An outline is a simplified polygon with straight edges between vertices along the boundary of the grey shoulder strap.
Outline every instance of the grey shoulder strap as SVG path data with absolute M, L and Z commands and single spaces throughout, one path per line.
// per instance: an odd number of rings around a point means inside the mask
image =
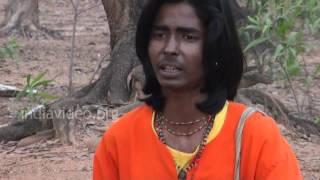
M 259 110 L 256 110 L 258 109 L 252 107 L 248 107 L 242 114 L 238 123 L 238 126 L 236 132 L 236 158 L 235 163 L 234 176 L 234 180 L 240 180 L 240 165 L 241 149 L 242 135 L 244 126 L 246 121 L 251 114 Z

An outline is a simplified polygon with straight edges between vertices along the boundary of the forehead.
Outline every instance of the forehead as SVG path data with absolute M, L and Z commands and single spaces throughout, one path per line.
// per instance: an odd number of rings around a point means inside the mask
M 190 27 L 201 28 L 202 26 L 201 20 L 199 18 L 196 13 L 194 8 L 189 4 L 185 2 L 180 2 L 182 3 L 167 3 L 162 5 L 159 10 L 157 17 L 155 21 L 155 25 L 164 25 L 176 27 L 178 26 L 185 27 Z

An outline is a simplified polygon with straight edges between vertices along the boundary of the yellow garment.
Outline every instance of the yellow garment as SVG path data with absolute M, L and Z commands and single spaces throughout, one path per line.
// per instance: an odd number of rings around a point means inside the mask
M 177 166 L 177 171 L 178 173 L 183 169 L 185 168 L 195 155 L 197 153 L 199 146 L 197 148 L 193 153 L 186 153 L 172 148 L 168 146 L 167 146 L 172 155 L 175 162 Z M 219 133 L 224 123 L 227 114 L 228 104 L 228 103 L 227 100 L 223 108 L 215 117 L 213 128 L 211 130 L 208 136 L 207 143 L 208 143 L 214 139 Z M 155 111 L 153 114 L 152 123 L 152 127 L 155 134 L 157 134 L 154 128 L 154 123 Z

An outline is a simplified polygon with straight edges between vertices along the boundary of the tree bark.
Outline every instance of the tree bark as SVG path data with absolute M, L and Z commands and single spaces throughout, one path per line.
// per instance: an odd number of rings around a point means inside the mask
M 60 33 L 45 28 L 40 26 L 39 17 L 39 0 L 10 0 L 5 10 L 5 17 L 4 21 L 0 24 L 0 36 L 17 35 L 21 35 L 29 38 L 34 37 L 45 36 L 49 36 L 55 38 L 61 38 Z

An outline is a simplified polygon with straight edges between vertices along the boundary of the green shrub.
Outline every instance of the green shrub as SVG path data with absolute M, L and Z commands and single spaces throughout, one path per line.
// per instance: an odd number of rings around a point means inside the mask
M 40 73 L 35 77 L 33 78 L 29 73 L 26 78 L 26 84 L 22 91 L 17 94 L 16 97 L 19 101 L 22 97 L 27 97 L 31 102 L 40 101 L 46 101 L 55 99 L 58 98 L 45 92 L 42 92 L 41 90 L 49 85 L 54 80 L 48 80 L 44 79 L 44 75 L 47 73 Z
M 254 59 L 256 64 L 261 72 L 269 71 L 273 73 L 281 70 L 286 71 L 285 74 L 292 76 L 299 75 L 301 70 L 298 60 L 298 56 L 305 51 L 308 46 L 305 40 L 306 30 L 308 30 L 312 35 L 320 30 L 320 2 L 316 0 L 261 0 L 257 1 L 253 0 L 247 0 L 247 7 L 256 13 L 248 18 L 247 24 L 239 28 L 239 33 L 246 46 L 244 49 L 245 53 L 251 51 L 255 55 Z
M 15 59 L 18 53 L 18 51 L 20 47 L 20 46 L 15 39 L 10 39 L 8 43 L 3 46 L 5 47 L 0 47 L 0 60 L 2 60 L 8 58 Z

